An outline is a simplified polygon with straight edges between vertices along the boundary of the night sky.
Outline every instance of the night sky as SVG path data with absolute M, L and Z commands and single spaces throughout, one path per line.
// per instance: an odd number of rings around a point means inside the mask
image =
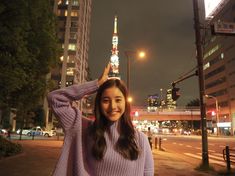
M 149 95 L 159 93 L 162 87 L 164 95 L 167 89 L 171 87 L 171 82 L 193 69 L 196 65 L 196 52 L 193 13 L 193 9 L 192 0 L 127 0 L 123 1 L 119 0 L 94 0 L 92 8 L 91 29 L 89 56 L 89 63 L 92 79 L 98 78 L 102 72 L 103 68 L 109 61 L 111 55 L 114 15 L 118 15 L 119 54 L 121 79 L 126 82 L 126 71 L 127 61 L 123 51 L 130 50 L 139 50 L 144 49 L 147 53 L 145 60 L 139 60 L 132 57 L 131 67 L 130 86 L 134 105 L 146 105 L 146 100 Z M 181 96 L 176 103 L 180 106 L 184 106 L 190 101 L 199 97 L 198 78 L 195 76 L 176 85 L 180 90 Z

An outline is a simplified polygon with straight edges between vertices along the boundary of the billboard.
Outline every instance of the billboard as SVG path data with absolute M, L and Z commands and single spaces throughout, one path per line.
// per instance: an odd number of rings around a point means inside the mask
M 227 0 L 204 0 L 205 10 L 205 18 L 208 19 L 212 19 L 214 15 L 215 12 L 218 8 L 224 1 L 229 1 Z
M 213 23 L 212 28 L 212 33 L 215 34 L 221 34 L 230 35 L 234 35 L 235 33 L 235 23 L 226 22 L 218 21 L 220 22 Z

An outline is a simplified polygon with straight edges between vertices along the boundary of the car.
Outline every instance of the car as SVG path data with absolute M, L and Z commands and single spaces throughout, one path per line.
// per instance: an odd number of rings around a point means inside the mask
M 25 128 L 27 129 L 22 129 L 22 134 L 25 135 L 31 136 L 34 135 L 34 136 L 38 135 L 42 135 L 43 133 L 41 128 L 39 127 L 34 127 L 30 129 Z M 20 134 L 20 129 L 18 129 L 17 132 L 17 134 Z
M 191 131 L 183 131 L 183 135 L 191 135 Z
M 56 135 L 55 131 L 53 130 L 43 130 L 42 132 L 44 133 L 42 135 L 47 137 L 51 137 Z
M 39 126 L 35 127 L 34 127 L 30 129 L 23 129 L 22 132 L 23 135 L 34 136 L 43 135 L 41 136 L 51 137 L 55 135 L 56 134 L 52 131 L 54 130 L 46 130 L 42 128 Z M 18 129 L 16 133 L 19 134 L 20 134 L 20 129 Z
M 0 135 L 7 135 L 7 133 L 8 133 L 6 129 L 0 129 Z
M 26 127 L 22 129 L 22 132 L 21 134 L 26 135 L 30 135 L 30 133 L 29 133 L 31 128 L 30 127 Z M 15 132 L 18 134 L 20 134 L 21 131 L 21 129 L 19 129 Z

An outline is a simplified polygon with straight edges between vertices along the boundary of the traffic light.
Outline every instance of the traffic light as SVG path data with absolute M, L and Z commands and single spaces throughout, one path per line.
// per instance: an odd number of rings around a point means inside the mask
M 173 87 L 172 90 L 172 98 L 175 102 L 180 96 L 180 93 L 179 92 L 180 88 Z

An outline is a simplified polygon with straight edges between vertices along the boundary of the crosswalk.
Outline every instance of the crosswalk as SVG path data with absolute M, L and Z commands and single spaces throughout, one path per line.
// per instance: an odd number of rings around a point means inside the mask
M 209 157 L 209 162 L 215 164 L 217 164 L 221 166 L 226 167 L 226 163 L 223 158 L 223 154 L 221 153 L 215 153 L 213 152 L 208 155 Z M 202 159 L 202 154 L 200 153 L 184 153 L 184 155 L 198 159 Z M 235 168 L 235 166 L 232 162 L 230 167 Z

